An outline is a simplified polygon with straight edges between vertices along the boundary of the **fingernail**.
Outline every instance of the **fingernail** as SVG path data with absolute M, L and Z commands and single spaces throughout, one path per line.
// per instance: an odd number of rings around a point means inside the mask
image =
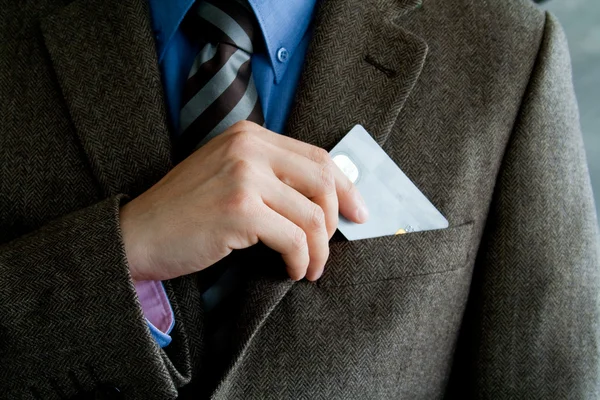
M 362 205 L 358 207 L 357 212 L 357 221 L 362 223 L 367 221 L 369 216 L 369 213 L 367 208 L 366 205 Z
M 357 192 L 355 196 L 358 206 L 355 213 L 357 222 L 366 222 L 369 216 L 369 212 L 367 207 L 362 196 L 358 193 Z
M 317 275 L 315 280 L 317 280 L 321 278 L 324 272 L 324 268 L 322 269 L 321 269 L 319 273 Z

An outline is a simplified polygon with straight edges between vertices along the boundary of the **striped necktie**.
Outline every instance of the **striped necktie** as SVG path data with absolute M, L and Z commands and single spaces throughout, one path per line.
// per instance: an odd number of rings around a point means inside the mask
M 253 12 L 245 0 L 201 0 L 188 13 L 181 27 L 187 35 L 201 44 L 201 49 L 191 68 L 183 91 L 180 115 L 180 132 L 174 144 L 179 162 L 192 152 L 237 122 L 248 119 L 263 126 L 264 118 L 251 70 L 251 56 L 260 44 L 261 32 Z M 227 270 L 226 264 L 216 264 L 197 273 L 200 289 L 203 294 L 205 317 L 204 323 L 206 347 L 216 360 L 220 360 L 228 347 L 233 320 L 231 316 L 237 300 L 235 294 L 239 291 L 243 272 L 236 268 Z
M 180 160 L 237 122 L 245 119 L 264 125 L 264 119 L 251 70 L 251 57 L 260 36 L 260 28 L 256 26 L 256 18 L 245 0 L 202 0 L 186 16 L 184 23 L 184 30 L 192 39 L 201 43 L 201 49 L 195 59 L 190 71 L 183 91 L 180 115 L 180 134 L 174 143 Z

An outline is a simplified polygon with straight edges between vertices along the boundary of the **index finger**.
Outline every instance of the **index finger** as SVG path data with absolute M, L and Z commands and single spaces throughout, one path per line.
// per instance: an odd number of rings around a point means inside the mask
M 336 183 L 336 191 L 338 196 L 340 213 L 345 217 L 350 220 L 357 223 L 363 223 L 368 220 L 369 212 L 362 196 L 356 187 L 335 163 L 330 158 L 329 161 L 333 166 L 334 175 Z

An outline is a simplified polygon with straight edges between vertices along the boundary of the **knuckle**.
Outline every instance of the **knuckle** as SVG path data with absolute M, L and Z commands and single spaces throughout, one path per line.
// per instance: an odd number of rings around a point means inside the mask
M 307 237 L 304 231 L 301 229 L 297 227 L 292 234 L 292 245 L 294 250 L 298 252 L 300 252 L 304 251 L 307 247 L 308 246 L 307 241 Z
M 253 150 L 256 137 L 251 133 L 246 130 L 240 130 L 232 135 L 229 144 L 229 154 L 234 156 L 238 156 L 247 155 Z
M 319 147 L 314 147 L 312 148 L 310 158 L 314 161 L 320 164 L 328 164 L 330 160 L 330 158 L 329 153 L 325 150 Z
M 242 182 L 250 180 L 255 174 L 254 168 L 250 162 L 246 160 L 242 159 L 234 162 L 231 167 L 229 172 L 234 181 L 238 182 Z
M 337 188 L 341 193 L 345 194 L 349 194 L 353 191 L 355 187 L 351 180 L 349 179 L 344 175 L 340 181 Z
M 320 171 L 320 182 L 325 192 L 328 193 L 335 189 L 335 177 L 332 168 L 331 164 L 327 163 L 322 165 Z
M 311 228 L 316 229 L 320 229 L 324 227 L 325 225 L 325 215 L 323 209 L 319 206 L 313 203 L 312 210 L 311 209 L 309 220 Z
M 235 124 L 231 126 L 231 129 L 236 132 L 243 132 L 255 129 L 258 125 L 250 121 L 246 120 L 242 120 L 235 123 Z
M 242 216 L 250 216 L 254 214 L 257 207 L 255 203 L 254 197 L 251 191 L 246 189 L 243 185 L 241 185 L 233 191 L 231 195 L 224 199 L 223 204 L 225 208 L 225 213 Z
M 349 194 L 353 193 L 356 189 L 354 184 L 348 179 L 347 178 L 344 182 L 343 186 L 341 189 L 344 194 Z

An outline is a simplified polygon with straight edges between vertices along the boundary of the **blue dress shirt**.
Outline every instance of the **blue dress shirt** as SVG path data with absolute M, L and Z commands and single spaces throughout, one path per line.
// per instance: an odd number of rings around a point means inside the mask
M 310 26 L 317 0 L 248 0 L 257 18 L 266 46 L 266 54 L 257 53 L 252 56 L 252 69 L 267 128 L 275 132 L 284 133 L 284 128 L 292 105 L 310 37 Z M 191 42 L 180 29 L 180 25 L 187 12 L 193 4 L 195 0 L 149 0 L 151 14 L 159 65 L 161 71 L 168 112 L 173 133 L 179 131 L 179 112 L 181 105 L 181 94 L 190 69 L 199 48 L 198 44 Z M 162 348 L 171 341 L 170 330 L 165 333 L 151 327 L 152 334 Z M 227 283 L 219 281 L 217 285 Z

